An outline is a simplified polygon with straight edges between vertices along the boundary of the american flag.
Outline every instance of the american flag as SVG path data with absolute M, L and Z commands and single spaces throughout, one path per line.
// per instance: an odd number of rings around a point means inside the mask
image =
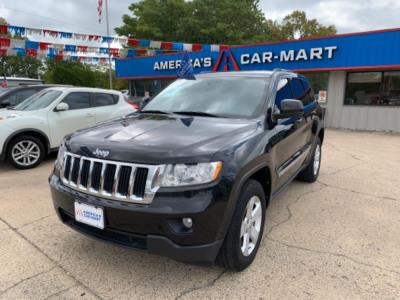
M 8 88 L 8 82 L 6 77 L 5 74 L 2 82 L 0 85 L 1 88 Z
M 99 23 L 101 23 L 102 9 L 103 4 L 103 0 L 98 0 L 98 4 L 97 8 L 98 14 L 98 19 Z

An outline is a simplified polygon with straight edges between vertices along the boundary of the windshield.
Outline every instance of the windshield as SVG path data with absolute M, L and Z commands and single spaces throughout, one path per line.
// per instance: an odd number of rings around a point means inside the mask
M 48 106 L 56 99 L 60 96 L 62 92 L 61 91 L 53 90 L 43 90 L 31 96 L 13 108 L 13 110 L 28 111 L 30 111 L 42 109 L 47 107 Z
M 269 78 L 264 78 L 225 77 L 221 78 L 198 78 L 195 80 L 178 80 L 170 85 L 151 101 L 148 103 L 142 111 L 160 111 L 169 113 L 190 112 L 200 113 L 224 117 L 239 118 L 249 118 L 255 116 L 264 102 L 264 95 Z

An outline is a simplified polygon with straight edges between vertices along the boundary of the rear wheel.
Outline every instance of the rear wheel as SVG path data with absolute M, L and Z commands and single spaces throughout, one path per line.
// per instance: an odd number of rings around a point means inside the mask
M 311 183 L 316 181 L 318 177 L 321 163 L 321 142 L 318 136 L 316 139 L 316 144 L 314 150 L 313 156 L 311 160 L 305 169 L 301 172 L 299 174 L 297 178 L 302 181 L 309 182 Z
M 44 152 L 45 152 L 43 143 L 38 139 L 34 137 L 30 136 L 21 136 L 12 140 L 8 148 L 8 159 L 11 164 L 15 167 L 19 169 L 28 169 L 36 167 L 40 164 L 44 157 Z
M 232 270 L 239 271 L 243 270 L 249 266 L 255 258 L 261 239 L 263 232 L 265 217 L 266 204 L 264 191 L 260 183 L 255 180 L 248 180 L 243 187 L 240 194 L 235 212 L 233 216 L 231 225 L 225 238 L 224 243 L 217 258 L 217 263 L 225 268 Z

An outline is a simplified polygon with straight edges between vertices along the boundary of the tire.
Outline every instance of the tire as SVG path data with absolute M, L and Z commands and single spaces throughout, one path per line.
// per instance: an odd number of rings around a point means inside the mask
M 302 181 L 312 183 L 316 181 L 318 177 L 321 164 L 321 142 L 318 136 L 316 139 L 316 144 L 315 144 L 313 153 L 312 158 L 307 166 L 304 170 L 300 172 L 296 179 L 298 179 Z
M 258 181 L 250 179 L 246 182 L 241 190 L 235 211 L 229 228 L 223 244 L 217 258 L 217 264 L 227 269 L 235 271 L 241 271 L 245 269 L 251 264 L 255 257 L 258 250 L 263 233 L 265 218 L 266 207 L 265 194 L 262 186 Z M 253 219 L 253 221 L 247 222 L 247 228 L 245 227 L 248 208 L 252 206 L 253 208 L 252 213 L 257 211 L 256 216 L 260 216 Z M 257 232 L 250 229 L 258 229 L 258 235 L 254 242 L 251 237 L 251 233 L 247 233 L 249 243 L 245 246 L 244 242 L 247 241 L 246 236 L 246 232 Z M 254 201 L 251 206 L 250 201 Z M 256 224 L 252 226 L 254 220 Z
M 20 136 L 13 139 L 10 143 L 8 147 L 8 160 L 11 165 L 18 169 L 29 169 L 37 167 L 41 163 L 44 158 L 45 154 L 45 148 L 42 142 L 38 139 L 34 137 L 30 136 Z M 26 153 L 23 151 L 28 151 Z

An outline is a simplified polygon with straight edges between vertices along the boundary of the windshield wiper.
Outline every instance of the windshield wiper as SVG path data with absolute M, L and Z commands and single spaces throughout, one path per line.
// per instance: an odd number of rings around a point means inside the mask
M 213 114 L 205 112 L 193 111 L 175 111 L 174 114 L 179 114 L 193 116 L 203 116 L 208 117 L 225 118 L 222 116 Z
M 142 111 L 138 111 L 138 113 L 144 113 L 159 114 L 169 114 L 169 113 L 164 111 L 158 110 L 144 110 Z

